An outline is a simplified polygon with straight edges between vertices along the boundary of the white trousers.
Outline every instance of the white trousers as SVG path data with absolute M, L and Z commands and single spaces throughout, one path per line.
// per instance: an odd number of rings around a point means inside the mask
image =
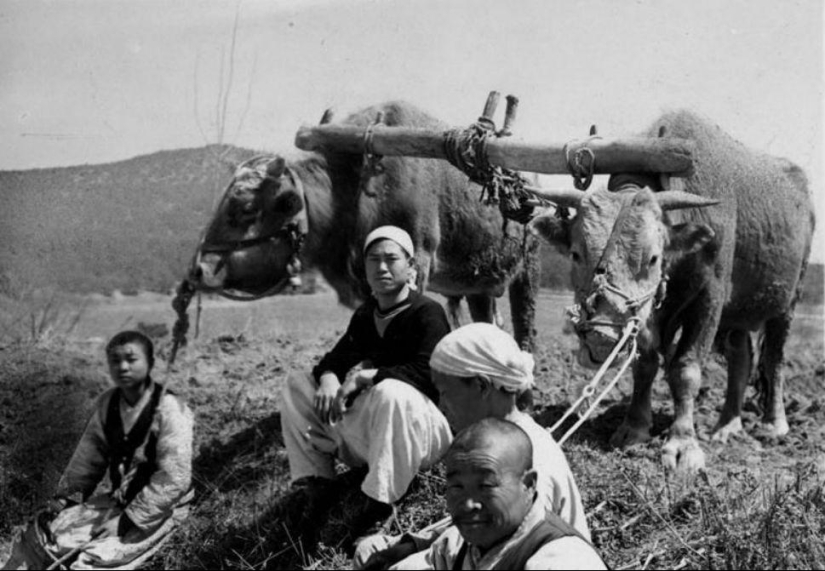
M 438 462 L 449 446 L 452 436 L 447 420 L 431 400 L 409 384 L 398 380 L 386 379 L 359 394 L 341 420 L 332 425 L 323 423 L 314 410 L 316 383 L 311 374 L 290 374 L 283 389 L 282 430 L 288 456 L 292 482 L 307 476 L 318 476 L 331 479 L 335 476 L 334 461 L 336 456 L 351 467 L 368 466 L 368 472 L 360 489 L 368 496 L 383 503 L 394 503 L 403 496 L 417 472 Z

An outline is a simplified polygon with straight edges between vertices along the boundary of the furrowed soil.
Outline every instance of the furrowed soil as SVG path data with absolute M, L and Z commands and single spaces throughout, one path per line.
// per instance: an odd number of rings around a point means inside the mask
M 98 297 L 69 301 L 46 314 L 34 305 L 21 318 L 20 307 L 0 306 L 6 333 L 0 340 L 0 561 L 7 559 L 13 534 L 50 495 L 84 427 L 94 398 L 108 386 L 103 349 L 105 340 L 120 329 L 141 328 L 156 335 L 159 360 L 153 376 L 187 400 L 197 416 L 194 471 L 196 498 L 191 516 L 152 561 L 152 568 L 348 568 L 347 546 L 359 531 L 352 525 L 358 508 L 358 474 L 342 468 L 335 497 L 329 500 L 328 514 L 299 535 L 294 523 L 304 508 L 289 491 L 288 465 L 280 430 L 280 388 L 289 371 L 307 371 L 344 331 L 351 312 L 337 304 L 333 294 L 324 294 L 276 297 L 247 304 L 222 300 L 205 300 L 197 339 L 191 339 L 170 370 L 165 364 L 172 344 L 167 333 L 175 319 L 168 297 L 147 294 L 115 300 Z M 747 390 L 742 432 L 723 444 L 709 440 L 724 400 L 726 377 L 724 358 L 715 355 L 707 365 L 696 404 L 696 426 L 708 468 L 696 475 L 665 474 L 658 457 L 674 412 L 669 391 L 661 377 L 654 384 L 652 441 L 621 451 L 610 449 L 609 437 L 621 421 L 632 390 L 628 373 L 564 447 L 582 494 L 594 542 L 612 569 L 736 567 L 821 568 L 825 565 L 825 355 L 822 306 L 799 306 L 783 364 L 789 435 L 771 439 L 760 430 L 760 411 L 753 387 Z M 539 300 L 539 348 L 536 352 L 536 418 L 547 427 L 559 419 L 594 373 L 575 364 L 576 338 L 561 334 L 563 308 L 571 302 L 570 296 L 544 292 Z M 443 475 L 439 467 L 423 473 L 400 505 L 390 531 L 397 533 L 418 528 L 443 517 Z M 500 308 L 507 322 L 509 307 Z M 189 312 L 195 322 L 195 303 Z

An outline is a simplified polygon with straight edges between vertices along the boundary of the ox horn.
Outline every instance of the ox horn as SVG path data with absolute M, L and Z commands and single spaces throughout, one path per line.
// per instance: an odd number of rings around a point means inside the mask
M 334 111 L 332 107 L 325 109 L 319 124 L 323 125 L 331 122 L 333 118 L 334 114 Z
M 281 177 L 285 169 L 285 161 L 283 157 L 278 156 L 272 161 L 271 161 L 267 167 L 266 172 L 267 178 L 271 178 L 276 180 Z
M 584 192 L 578 190 L 568 189 L 544 189 L 536 187 L 524 186 L 525 190 L 537 197 L 548 201 L 562 207 L 571 207 L 576 208 L 580 206 L 581 201 L 585 194 Z
M 673 210 L 685 208 L 695 208 L 715 205 L 720 203 L 720 200 L 708 198 L 677 190 L 671 190 L 653 193 L 659 205 L 663 211 Z

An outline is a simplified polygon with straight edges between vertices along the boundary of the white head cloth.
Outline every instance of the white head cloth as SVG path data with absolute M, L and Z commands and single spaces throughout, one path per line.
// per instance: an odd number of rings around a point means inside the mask
M 363 253 L 365 254 L 372 243 L 382 239 L 388 239 L 397 243 L 410 257 L 414 257 L 414 247 L 413 242 L 409 234 L 399 227 L 387 225 L 379 227 L 371 231 L 368 235 L 364 243 Z
M 490 380 L 497 389 L 513 392 L 520 392 L 534 385 L 533 369 L 535 360 L 531 354 L 521 350 L 510 335 L 494 325 L 486 323 L 473 323 L 461 327 L 442 338 L 435 348 L 430 359 L 430 367 L 442 373 L 459 377 L 472 377 L 481 375 Z

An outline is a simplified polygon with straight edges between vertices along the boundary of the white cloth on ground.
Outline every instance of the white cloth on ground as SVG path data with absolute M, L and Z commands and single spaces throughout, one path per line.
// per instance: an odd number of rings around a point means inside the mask
M 402 497 L 418 471 L 436 463 L 446 451 L 453 438 L 447 420 L 430 399 L 409 384 L 395 379 L 386 379 L 359 394 L 341 420 L 332 425 L 322 422 L 314 408 L 316 385 L 311 374 L 290 374 L 283 388 L 282 429 L 289 460 L 292 482 L 307 476 L 318 476 L 331 479 L 335 476 L 334 457 L 353 467 L 368 465 L 368 472 L 360 488 L 366 495 L 380 502 L 393 503 Z
M 529 353 L 521 350 L 510 335 L 494 325 L 486 323 L 473 323 L 458 328 L 442 338 L 435 348 L 430 359 L 431 369 L 450 375 L 460 377 L 472 377 L 480 375 L 490 380 L 496 388 L 511 392 L 521 392 L 534 386 L 533 368 L 535 358 Z

